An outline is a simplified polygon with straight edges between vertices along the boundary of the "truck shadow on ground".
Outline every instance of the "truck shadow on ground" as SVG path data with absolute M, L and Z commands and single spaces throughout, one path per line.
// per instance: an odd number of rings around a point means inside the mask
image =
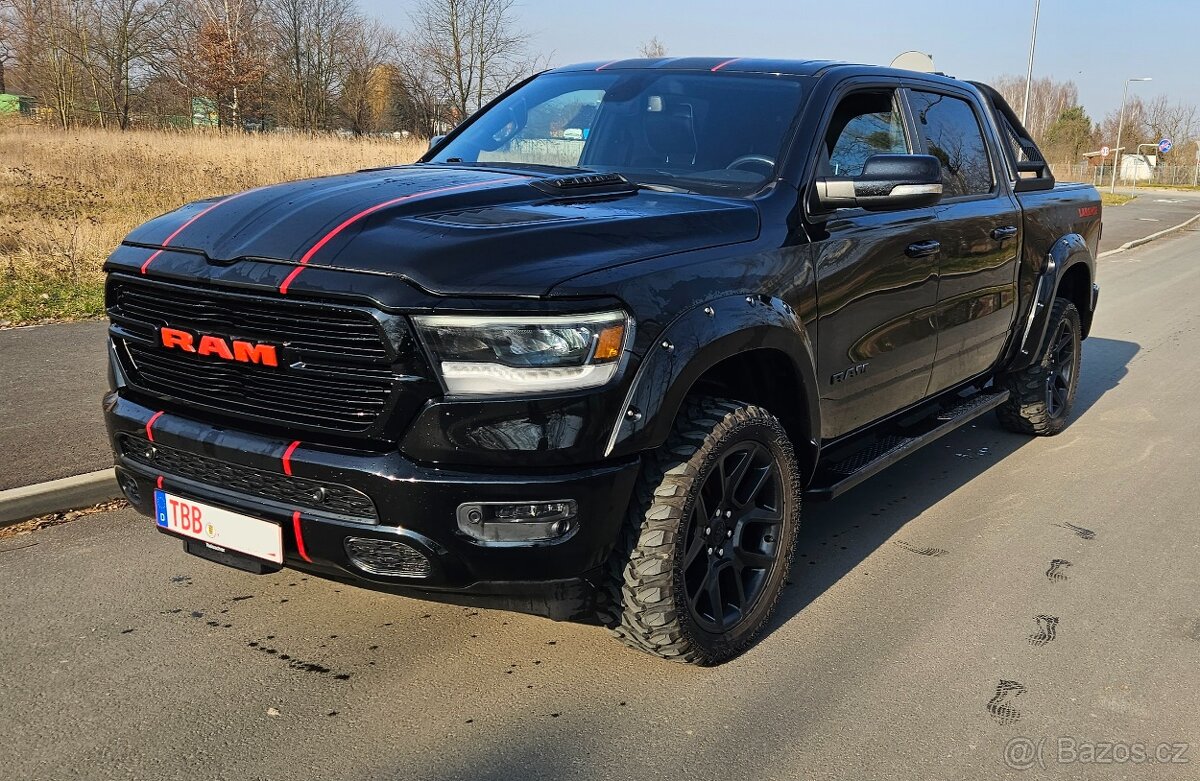
M 832 502 L 809 502 L 803 507 L 801 528 L 787 586 L 767 634 L 788 621 L 901 531 L 906 524 L 989 469 L 1002 465 L 1006 457 L 1036 440 L 1003 430 L 990 413 L 928 446 Z M 1083 367 L 1073 417 L 1077 421 L 1108 391 L 1116 387 L 1128 372 L 1128 366 L 1140 349 L 1136 343 L 1093 337 L 1084 342 Z M 903 555 L 940 556 L 947 551 L 919 540 L 900 540 Z
M 776 630 L 818 598 L 926 510 L 1034 440 L 1003 431 L 990 415 L 931 445 L 834 502 L 807 505 L 790 581 L 767 634 Z M 639 777 L 636 770 L 613 773 L 613 761 L 604 748 L 623 729 L 589 720 L 582 729 L 576 709 L 559 705 L 554 710 L 568 710 L 553 726 L 502 734 L 498 739 L 505 749 L 497 750 L 494 743 L 459 743 L 443 755 L 444 763 L 431 778 L 443 781 L 464 778 L 486 781 L 533 778 L 562 778 Z M 729 758 L 740 750 L 735 744 L 740 729 L 725 733 L 718 728 L 722 721 L 744 726 L 764 712 L 787 712 L 787 708 L 768 701 L 739 702 L 736 697 L 724 700 L 726 709 L 711 725 L 716 737 L 694 738 L 686 770 L 693 778 L 730 777 Z M 1076 417 L 1082 416 L 1127 375 L 1127 367 L 1141 349 L 1134 343 L 1094 338 L 1085 343 L 1085 368 L 1077 398 Z M 634 688 L 655 692 L 666 688 L 679 697 L 681 685 L 701 698 L 712 695 L 712 685 L 739 676 L 738 660 L 722 667 L 674 676 L 682 667 L 624 668 L 623 674 Z M 646 709 L 636 692 L 629 694 L 629 730 L 624 739 L 634 744 L 648 736 L 661 736 L 679 730 L 659 708 Z M 758 748 L 737 759 L 738 777 L 770 777 L 774 753 Z M 792 668 L 775 659 L 758 672 L 782 674 L 780 696 L 790 699 Z M 533 703 L 522 702 L 532 725 L 540 708 L 560 701 L 547 692 Z M 896 548 L 898 555 L 918 557 L 923 552 L 919 539 L 910 549 Z M 664 777 L 683 771 L 672 758 L 661 770 Z M 398 770 L 381 776 L 389 779 L 411 777 Z M 670 739 L 691 740 L 682 734 Z

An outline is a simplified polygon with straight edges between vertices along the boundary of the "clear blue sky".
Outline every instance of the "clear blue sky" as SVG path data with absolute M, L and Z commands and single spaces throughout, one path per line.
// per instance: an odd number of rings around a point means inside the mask
M 932 54 L 938 69 L 956 76 L 986 81 L 1000 74 L 1025 74 L 1034 0 L 843 0 L 839 2 L 800 0 L 606 0 L 590 3 L 567 0 L 518 0 L 525 25 L 539 51 L 553 52 L 553 64 L 634 56 L 641 42 L 657 36 L 673 55 L 714 55 L 836 59 L 884 65 L 903 50 L 915 49 Z M 1160 94 L 1200 105 L 1200 0 L 1162 0 L 1143 4 L 1105 0 L 1043 0 L 1034 75 L 1076 81 L 1081 101 L 1095 122 L 1119 105 L 1124 78 L 1151 75 L 1155 81 L 1130 87 L 1145 98 Z M 399 30 L 407 27 L 409 0 L 361 0 L 363 8 Z

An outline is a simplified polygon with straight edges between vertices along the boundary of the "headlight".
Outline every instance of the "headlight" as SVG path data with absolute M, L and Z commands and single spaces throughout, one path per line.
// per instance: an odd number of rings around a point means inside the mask
M 603 385 L 615 376 L 631 325 L 626 313 L 619 310 L 586 315 L 500 317 L 439 315 L 415 317 L 415 322 L 426 345 L 438 363 L 441 375 L 449 393 L 459 395 L 507 395 L 581 389 Z

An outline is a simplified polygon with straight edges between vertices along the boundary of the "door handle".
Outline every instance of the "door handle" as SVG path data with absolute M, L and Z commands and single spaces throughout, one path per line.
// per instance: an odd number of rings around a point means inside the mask
M 930 256 L 939 252 L 941 246 L 939 241 L 933 240 L 929 240 L 912 243 L 906 248 L 905 253 L 909 258 L 918 258 Z
M 991 233 L 991 237 L 997 241 L 1004 241 L 1016 237 L 1018 233 L 1018 228 L 1014 226 L 996 227 Z

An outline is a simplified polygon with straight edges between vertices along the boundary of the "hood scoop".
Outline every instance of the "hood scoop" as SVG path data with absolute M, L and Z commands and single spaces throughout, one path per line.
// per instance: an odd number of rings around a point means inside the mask
M 580 174 L 546 178 L 531 182 L 532 186 L 540 191 L 553 196 L 575 198 L 601 196 L 626 195 L 635 194 L 638 190 L 637 186 L 618 173 L 599 173 L 595 174 Z
M 465 228 L 509 228 L 582 219 L 579 215 L 563 215 L 530 208 L 503 206 L 495 206 L 430 215 L 418 218 L 420 221 Z

